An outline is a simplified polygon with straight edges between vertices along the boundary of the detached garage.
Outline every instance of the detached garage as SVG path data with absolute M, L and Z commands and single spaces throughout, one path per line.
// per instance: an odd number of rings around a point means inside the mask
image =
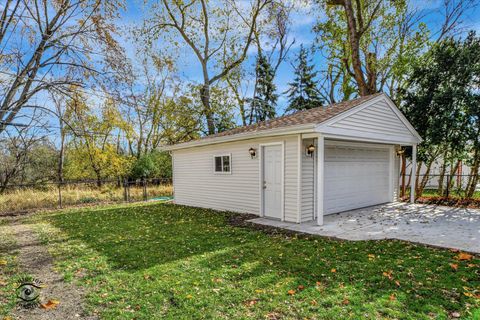
M 413 170 L 416 166 L 416 146 L 422 139 L 390 99 L 382 93 L 308 110 L 249 126 L 241 127 L 197 140 L 168 147 L 172 154 L 173 166 L 174 202 L 178 204 L 254 214 L 268 218 L 299 223 L 314 220 L 323 225 L 324 215 L 395 201 L 397 196 L 399 175 L 399 152 L 403 146 L 413 146 Z M 411 188 L 415 188 L 415 179 L 411 179 Z

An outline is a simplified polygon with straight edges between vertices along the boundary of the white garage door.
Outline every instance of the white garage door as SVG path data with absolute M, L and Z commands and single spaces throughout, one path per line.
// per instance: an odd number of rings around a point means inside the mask
M 390 157 L 388 148 L 378 148 L 351 146 L 333 146 L 325 145 L 325 180 L 324 184 L 325 192 L 325 205 L 324 209 L 325 214 L 330 214 L 344 211 L 388 202 L 391 200 L 389 188 L 390 170 Z

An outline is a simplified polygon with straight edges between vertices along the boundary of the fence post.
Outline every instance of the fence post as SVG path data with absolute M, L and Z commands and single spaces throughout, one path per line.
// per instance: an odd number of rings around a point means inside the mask
M 142 178 L 143 192 L 143 200 L 146 201 L 148 200 L 147 194 L 146 179 L 144 178 Z

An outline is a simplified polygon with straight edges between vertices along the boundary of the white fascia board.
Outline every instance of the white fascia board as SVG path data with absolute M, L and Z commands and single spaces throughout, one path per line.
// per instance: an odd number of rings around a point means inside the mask
M 314 132 L 316 124 L 305 124 L 307 125 L 290 126 L 283 128 L 271 129 L 263 130 L 256 132 L 252 132 L 242 133 L 218 137 L 201 139 L 193 141 L 170 146 L 161 147 L 161 150 L 170 151 L 189 148 L 193 147 L 210 145 L 215 144 L 245 140 L 276 136 L 291 134 L 308 133 Z
M 371 134 L 365 134 L 359 135 L 354 131 L 350 131 L 339 129 L 332 129 L 334 130 L 329 130 L 317 131 L 320 133 L 327 139 L 339 140 L 352 141 L 362 142 L 377 143 L 393 145 L 409 145 L 416 144 L 416 139 L 413 138 L 409 140 L 404 137 L 392 136 L 386 137 L 385 135 Z

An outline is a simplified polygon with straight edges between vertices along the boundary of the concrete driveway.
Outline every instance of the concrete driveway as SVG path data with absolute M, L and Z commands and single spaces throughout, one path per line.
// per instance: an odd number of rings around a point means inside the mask
M 480 253 L 480 210 L 427 205 L 396 203 L 386 204 L 325 216 L 323 226 L 318 226 L 313 222 L 298 224 L 271 220 L 263 218 L 257 218 L 249 221 L 264 225 L 268 225 L 311 234 L 335 237 L 352 241 L 380 239 L 397 239 L 421 243 L 448 248 L 458 249 L 471 252 Z

